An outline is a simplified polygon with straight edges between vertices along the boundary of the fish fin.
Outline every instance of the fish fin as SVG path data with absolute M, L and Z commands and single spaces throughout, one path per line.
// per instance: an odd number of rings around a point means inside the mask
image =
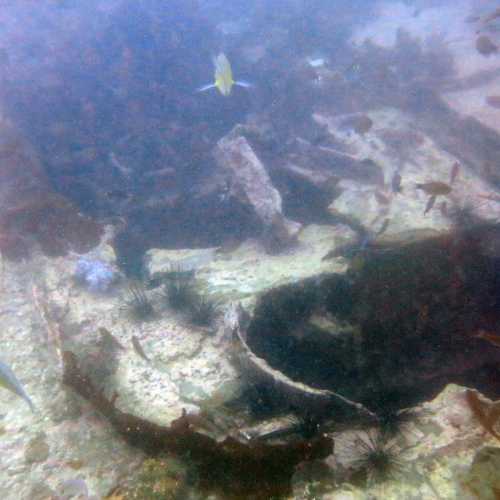
M 23 398 L 29 406 L 32 413 L 35 413 L 36 409 L 36 408 L 31 399 L 25 394 L 23 397 Z
M 435 203 L 437 197 L 436 195 L 432 195 L 429 199 L 424 212 L 424 215 L 428 213 L 433 207 Z
M 209 84 L 205 85 L 196 89 L 196 92 L 204 92 L 213 88 L 216 88 L 216 84 Z
M 238 81 L 234 81 L 233 84 L 244 88 L 251 88 L 255 87 L 255 85 L 251 83 L 245 81 L 241 81 L 242 80 Z

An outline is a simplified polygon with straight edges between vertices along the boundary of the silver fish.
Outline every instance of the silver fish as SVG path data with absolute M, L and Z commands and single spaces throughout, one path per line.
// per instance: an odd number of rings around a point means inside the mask
M 29 406 L 32 412 L 34 412 L 35 408 L 33 403 L 21 385 L 11 368 L 6 364 L 0 360 L 0 385 L 22 398 Z

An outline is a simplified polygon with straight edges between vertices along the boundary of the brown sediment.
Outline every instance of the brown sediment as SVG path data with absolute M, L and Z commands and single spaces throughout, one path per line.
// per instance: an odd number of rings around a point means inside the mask
M 117 394 L 110 399 L 106 398 L 103 392 L 96 388 L 89 376 L 81 372 L 75 355 L 69 351 L 63 351 L 63 382 L 95 406 L 120 435 L 124 437 L 130 445 L 137 447 L 152 455 L 167 452 L 189 457 L 190 462 L 196 464 L 199 477 L 199 487 L 207 493 L 216 493 L 227 499 L 238 500 L 249 498 L 260 500 L 291 495 L 291 478 L 296 466 L 302 461 L 325 458 L 333 452 L 333 440 L 323 435 L 313 439 L 284 444 L 271 445 L 259 442 L 243 443 L 231 437 L 227 437 L 221 442 L 197 431 L 197 417 L 185 412 L 169 426 L 161 426 L 120 410 L 115 405 Z

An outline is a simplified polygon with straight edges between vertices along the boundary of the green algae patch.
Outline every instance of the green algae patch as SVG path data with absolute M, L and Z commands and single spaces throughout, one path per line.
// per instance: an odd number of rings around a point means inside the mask
M 477 452 L 469 469 L 462 481 L 463 488 L 471 497 L 486 500 L 495 500 L 499 498 L 500 494 L 500 476 L 498 472 L 500 469 L 500 447 L 485 446 Z
M 140 470 L 138 478 L 130 489 L 123 491 L 123 500 L 166 500 L 180 498 L 181 493 L 186 487 L 186 483 L 188 472 L 186 467 L 180 462 L 170 457 L 159 457 L 145 460 Z

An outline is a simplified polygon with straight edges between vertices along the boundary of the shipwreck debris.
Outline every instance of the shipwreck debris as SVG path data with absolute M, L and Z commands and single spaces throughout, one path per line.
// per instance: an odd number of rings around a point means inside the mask
M 302 440 L 286 444 L 269 444 L 258 442 L 243 443 L 232 437 L 227 437 L 221 442 L 197 430 L 197 417 L 185 412 L 169 426 L 162 426 L 119 410 L 115 404 L 118 394 L 108 399 L 101 390 L 97 389 L 88 375 L 80 370 L 76 354 L 65 350 L 62 355 L 64 372 L 63 379 L 64 383 L 93 405 L 110 423 L 117 432 L 126 439 L 128 443 L 152 455 L 167 452 L 188 458 L 197 468 L 200 488 L 205 491 L 219 493 L 230 499 L 245 498 L 265 499 L 291 494 L 291 477 L 297 465 L 303 461 L 325 458 L 333 452 L 333 440 L 323 434 L 309 440 Z

